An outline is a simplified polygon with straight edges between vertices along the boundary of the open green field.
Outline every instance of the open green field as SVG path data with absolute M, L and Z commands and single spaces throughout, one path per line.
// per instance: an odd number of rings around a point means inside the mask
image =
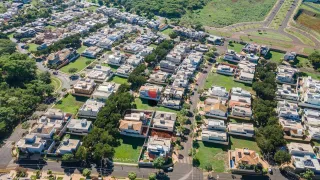
M 40 46 L 34 43 L 30 43 L 28 45 L 29 47 L 28 51 L 31 52 L 33 51 L 37 51 L 37 47 Z
M 228 44 L 228 49 L 231 49 L 237 52 L 238 53 L 242 52 L 242 47 L 243 49 L 244 45 L 236 43 L 230 43 L 232 44 Z
M 222 27 L 237 23 L 243 22 L 262 21 L 272 8 L 277 0 L 267 0 L 261 1 L 253 0 L 255 1 L 249 0 L 210 0 L 203 9 L 193 11 L 185 14 L 181 19 L 181 24 L 191 25 L 195 23 L 195 22 L 199 22 L 204 25 L 207 26 Z
M 232 137 L 230 134 L 229 138 L 230 136 L 230 142 L 231 150 L 234 150 L 236 148 L 242 149 L 244 148 L 248 148 L 248 149 L 256 151 L 258 154 L 260 151 L 260 149 L 257 144 L 253 138 L 252 139 L 245 137 L 236 136 L 232 135 Z
M 114 148 L 115 152 L 115 154 L 113 160 L 113 161 L 117 162 L 132 163 L 137 163 L 142 146 L 143 146 L 144 140 L 143 138 L 138 138 L 125 136 L 121 136 L 120 141 L 120 146 Z
M 303 53 L 307 53 L 305 54 L 309 55 L 316 50 L 318 49 L 312 48 L 304 48 L 303 51 Z
M 246 36 L 242 35 L 244 36 L 240 36 L 240 39 L 243 41 L 248 42 L 252 42 L 263 45 L 276 46 L 286 48 L 292 48 L 293 46 L 294 45 L 290 42 L 286 41 L 282 41 L 271 39 L 267 39 L 263 37 L 253 36 Z
M 208 89 L 213 85 L 225 87 L 228 91 L 229 90 L 233 87 L 240 87 L 246 90 L 251 91 L 252 91 L 252 87 L 248 85 L 246 85 L 242 83 L 237 82 L 233 80 L 233 77 L 229 76 L 227 76 L 219 74 L 212 72 L 211 71 L 207 78 L 204 87 L 206 89 Z
M 87 66 L 89 66 L 85 63 L 88 61 L 91 61 L 92 63 L 93 59 L 88 58 L 81 56 L 79 58 L 71 62 L 65 66 L 60 69 L 61 71 L 65 73 L 69 73 L 69 69 L 72 68 L 77 68 L 77 69 L 76 73 L 82 70 Z
M 124 84 L 128 83 L 128 79 L 126 78 L 120 77 L 115 75 L 108 81 L 112 81 L 112 82 L 120 84 Z
M 300 9 L 304 9 L 315 13 L 320 13 L 320 4 L 311 2 L 303 2 L 300 7 Z
M 53 107 L 59 109 L 60 109 L 65 112 L 71 113 L 75 115 L 80 107 L 83 105 L 88 98 L 86 97 L 74 96 L 70 94 L 69 95 L 56 103 L 57 104 Z
M 172 28 L 168 28 L 164 30 L 160 33 L 162 33 L 166 35 L 168 35 L 173 32 L 173 29 Z
M 313 30 L 318 33 L 320 33 L 320 13 L 318 13 L 318 16 L 314 16 L 307 14 L 303 12 L 297 17 L 296 21 L 300 24 Z
M 231 37 L 232 35 L 232 33 L 228 32 L 221 31 L 215 30 L 209 29 L 211 30 L 207 30 L 209 34 L 210 34 L 218 36 L 227 37 Z
M 272 21 L 270 25 L 270 27 L 274 29 L 278 29 L 281 25 L 287 14 L 289 9 L 290 9 L 291 6 L 294 1 L 295 0 L 286 0 L 281 6 L 281 7 Z
M 276 63 L 279 64 L 281 63 L 281 58 L 282 60 L 285 54 L 280 52 L 273 51 L 269 51 L 265 58 L 268 59 L 272 60 L 271 61 Z
M 259 32 L 255 31 L 257 32 L 252 32 L 248 33 L 252 36 L 255 36 L 264 38 L 268 38 L 273 39 L 285 41 L 292 41 L 292 39 L 286 36 L 285 36 L 282 34 L 270 31 L 263 31 Z
M 245 30 L 250 29 L 254 29 L 261 28 L 262 26 L 262 24 L 260 23 L 255 23 L 251 24 L 243 24 L 243 25 L 232 28 L 231 31 L 236 32 L 244 31 Z
M 153 102 L 155 101 L 149 101 L 144 99 L 136 98 L 135 99 L 134 103 L 136 104 L 136 108 L 138 109 L 153 110 L 161 111 L 172 112 L 179 112 L 176 110 L 170 109 L 165 107 L 159 106 L 158 106 Z
M 197 150 L 197 154 L 196 152 L 195 158 L 199 159 L 200 164 L 199 165 L 200 169 L 204 169 L 206 165 L 212 165 L 213 171 L 216 172 L 224 172 L 226 171 L 225 166 L 227 160 L 227 156 L 228 146 L 226 146 L 218 144 L 211 143 L 199 141 L 198 141 L 194 143 L 194 148 L 198 149 Z
M 61 89 L 62 82 L 61 81 L 61 80 L 53 76 L 51 78 L 51 83 L 54 87 L 54 90 L 57 91 Z

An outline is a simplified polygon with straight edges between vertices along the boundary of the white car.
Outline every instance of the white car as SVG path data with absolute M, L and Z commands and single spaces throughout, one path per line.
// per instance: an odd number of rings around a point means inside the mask
M 169 172 L 173 171 L 173 167 L 169 167 L 168 169 L 167 167 L 167 171 L 171 171 Z

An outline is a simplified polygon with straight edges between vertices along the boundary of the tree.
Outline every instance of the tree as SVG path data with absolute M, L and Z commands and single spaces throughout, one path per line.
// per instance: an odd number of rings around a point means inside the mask
M 154 173 L 150 173 L 149 176 L 149 180 L 156 180 L 156 174 Z
M 71 68 L 67 71 L 71 74 L 72 74 L 76 72 L 77 72 L 78 69 L 76 68 Z
M 40 170 L 36 170 L 36 178 L 39 179 L 40 179 L 41 175 L 41 171 Z
M 54 135 L 53 138 L 54 141 L 56 142 L 60 141 L 60 136 L 58 135 Z
M 315 175 L 314 176 L 314 172 L 309 169 L 307 169 L 306 172 L 300 174 L 303 178 L 308 180 L 312 180 Z
M 206 167 L 204 167 L 207 172 L 213 171 L 212 170 L 212 165 L 209 163 L 204 166 Z
M 26 177 L 27 175 L 27 169 L 21 167 L 17 167 L 16 170 L 16 176 L 19 177 Z
M 278 163 L 281 164 L 285 163 L 290 162 L 291 158 L 290 154 L 288 152 L 281 150 L 280 150 L 276 152 L 274 156 L 274 160 Z
M 153 166 L 157 169 L 161 169 L 165 163 L 165 159 L 162 157 L 157 157 L 153 162 Z
M 76 159 L 83 161 L 86 161 L 88 156 L 87 150 L 86 147 L 82 146 L 80 146 L 77 150 L 75 155 Z
M 74 155 L 72 154 L 68 154 L 70 153 L 66 154 L 63 155 L 61 160 L 64 161 L 70 161 L 74 160 Z
M 319 51 L 315 51 L 309 55 L 308 58 L 315 67 L 318 68 L 320 64 L 320 52 Z
M 137 177 L 136 173 L 134 172 L 129 172 L 128 174 L 128 178 L 131 180 L 135 180 Z
M 47 172 L 47 174 L 52 175 L 52 170 L 49 169 Z
M 169 35 L 170 38 L 173 39 L 177 38 L 178 36 L 178 34 L 174 31 L 172 31 Z
M 93 61 L 89 60 L 88 60 L 84 63 L 87 65 L 88 65 Z
M 39 75 L 39 80 L 40 80 L 45 83 L 48 84 L 52 83 L 51 82 L 51 75 L 49 71 L 44 71 L 46 72 L 41 72 Z
M 82 173 L 83 176 L 85 177 L 89 177 L 91 174 L 91 170 L 87 168 L 85 168 Z

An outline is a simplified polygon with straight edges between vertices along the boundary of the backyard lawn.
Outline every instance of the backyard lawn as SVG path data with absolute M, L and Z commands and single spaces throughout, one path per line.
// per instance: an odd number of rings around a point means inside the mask
M 37 48 L 39 45 L 33 43 L 29 43 L 29 45 L 28 43 L 29 49 L 28 48 L 29 52 L 33 51 L 37 51 Z
M 197 152 L 195 156 L 199 161 L 199 168 L 204 169 L 206 165 L 212 165 L 213 171 L 216 172 L 224 172 L 226 171 L 227 161 L 228 157 L 227 156 L 228 146 L 199 141 L 198 141 L 194 143 L 194 148 L 196 148 Z
M 72 113 L 74 115 L 76 114 L 78 110 L 85 102 L 88 98 L 86 97 L 74 96 L 70 94 L 68 96 L 57 102 L 57 103 L 54 107 L 54 108 L 60 109 L 65 112 Z
M 181 19 L 181 24 L 190 25 L 194 24 L 195 22 L 199 22 L 202 24 L 207 26 L 222 27 L 237 23 L 244 22 L 262 21 L 272 8 L 277 0 L 252 1 L 250 0 L 210 0 L 203 9 L 196 10 L 192 12 L 186 13 Z
M 144 140 L 143 138 L 138 138 L 125 136 L 121 136 L 120 141 L 120 146 L 114 148 L 115 152 L 115 154 L 113 160 L 115 162 L 133 163 L 137 163 L 142 146 L 143 146 Z
M 303 51 L 305 53 L 308 55 L 309 55 L 315 51 L 317 49 L 313 48 L 304 48 Z
M 230 135 L 229 138 L 230 136 L 230 142 L 231 150 L 234 150 L 236 148 L 242 149 L 243 148 L 248 148 L 248 149 L 256 151 L 258 153 L 260 153 L 260 149 L 254 139 L 251 139 L 246 137 L 242 137 Z
M 274 51 L 269 51 L 265 58 L 268 59 L 272 60 L 271 61 L 276 63 L 279 64 L 281 63 L 281 58 L 282 60 L 285 54 L 283 53 L 278 52 Z
M 112 81 L 112 82 L 120 84 L 124 84 L 128 83 L 128 79 L 126 78 L 120 77 L 115 75 L 108 81 Z
M 159 106 L 158 107 L 155 103 L 155 101 L 150 101 L 143 99 L 143 100 L 139 98 L 135 98 L 135 99 L 134 103 L 136 104 L 136 108 L 138 109 L 153 110 L 161 111 L 172 112 L 177 112 L 177 110 L 170 109 L 165 107 Z
M 251 91 L 252 91 L 252 87 L 248 85 L 246 85 L 242 83 L 237 82 L 233 80 L 233 77 L 229 76 L 227 76 L 211 72 L 210 73 L 207 78 L 205 84 L 204 88 L 207 89 L 214 85 L 218 86 L 222 86 L 229 90 L 233 87 L 240 87 L 246 90 Z
M 230 49 L 236 51 L 238 53 L 240 53 L 241 52 L 243 47 L 244 47 L 244 45 L 236 43 L 230 43 L 232 44 L 228 44 L 228 49 Z
M 89 66 L 85 63 L 88 61 L 91 61 L 92 63 L 93 59 L 85 58 L 87 57 L 80 56 L 79 58 L 71 62 L 65 66 L 60 69 L 61 71 L 65 73 L 69 73 L 69 69 L 71 68 L 75 68 L 77 69 L 76 73 L 82 70 L 87 66 Z

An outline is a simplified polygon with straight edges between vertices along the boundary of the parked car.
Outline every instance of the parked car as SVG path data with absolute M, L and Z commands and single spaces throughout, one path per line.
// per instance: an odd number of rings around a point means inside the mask
M 168 167 L 167 170 L 168 172 L 172 172 L 173 171 L 173 167 Z

